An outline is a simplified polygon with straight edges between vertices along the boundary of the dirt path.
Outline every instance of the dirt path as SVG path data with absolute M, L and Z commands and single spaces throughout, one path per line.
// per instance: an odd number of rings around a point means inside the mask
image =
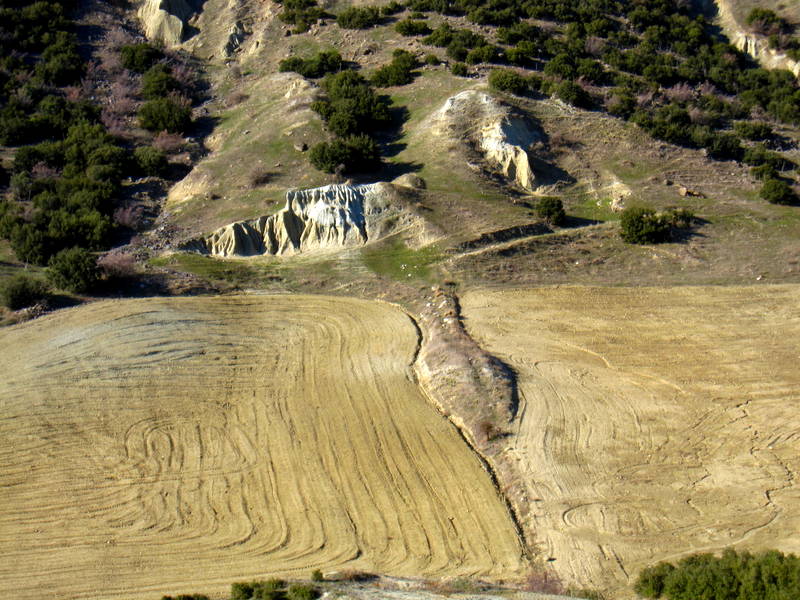
M 1 332 L 3 379 L 0 383 L 0 552 L 0 591 L 19 598 L 137 598 L 198 591 L 222 594 L 232 581 L 270 574 L 308 576 L 311 569 L 354 568 L 405 576 L 478 575 L 499 578 L 518 576 L 525 567 L 514 528 L 486 473 L 451 425 L 428 404 L 409 375 L 418 337 L 407 316 L 388 304 L 300 295 L 109 301 L 60 312 Z
M 631 594 L 627 585 L 644 565 L 695 551 L 715 551 L 729 546 L 800 551 L 800 488 L 794 474 L 800 469 L 800 417 L 796 409 L 800 398 L 800 373 L 797 368 L 800 333 L 800 289 L 796 286 L 762 286 L 743 288 L 547 288 L 525 291 L 470 292 L 461 299 L 468 329 L 478 342 L 518 370 L 521 401 L 516 431 L 502 459 L 515 464 L 528 488 L 530 512 L 525 524 L 542 553 L 565 579 L 609 589 L 621 598 Z

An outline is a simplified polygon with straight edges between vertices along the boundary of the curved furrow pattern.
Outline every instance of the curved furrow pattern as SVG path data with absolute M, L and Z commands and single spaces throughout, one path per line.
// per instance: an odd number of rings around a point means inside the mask
M 78 598 L 147 597 L 191 591 L 222 593 L 232 581 L 275 574 L 306 576 L 313 569 L 354 568 L 403 575 L 479 575 L 500 578 L 517 576 L 526 568 L 512 524 L 487 475 L 449 423 L 430 406 L 406 373 L 416 351 L 417 333 L 406 315 L 388 304 L 335 298 L 291 296 L 112 300 L 61 312 L 0 331 L 0 343 L 15 350 L 3 355 L 0 393 L 0 545 L 0 590 L 23 599 L 40 597 L 44 584 L 50 596 Z
M 613 590 L 616 597 L 631 594 L 628 584 L 646 564 L 696 551 L 717 551 L 729 546 L 754 549 L 774 547 L 791 552 L 799 552 L 800 492 L 794 474 L 800 467 L 798 444 L 800 437 L 800 371 L 796 370 L 800 335 L 800 291 L 796 285 L 711 288 L 599 288 L 567 287 L 469 293 L 461 300 L 469 331 L 487 349 L 510 363 L 518 374 L 522 400 L 519 421 L 504 455 L 513 462 L 531 505 L 526 527 L 564 579 Z

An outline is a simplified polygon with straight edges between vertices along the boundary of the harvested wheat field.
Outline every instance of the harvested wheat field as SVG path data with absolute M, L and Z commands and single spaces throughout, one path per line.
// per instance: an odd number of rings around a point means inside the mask
M 410 374 L 419 338 L 413 323 L 402 311 L 385 303 L 307 296 L 254 296 L 106 301 L 63 311 L 0 331 L 3 352 L 0 387 L 0 556 L 0 596 L 20 598 L 152 598 L 191 591 L 222 595 L 232 581 L 273 574 L 307 577 L 312 569 L 360 569 L 402 575 L 478 575 L 500 578 L 519 575 L 524 569 L 521 547 L 504 505 L 481 466 L 454 428 L 427 403 Z
M 517 291 L 484 291 L 467 294 L 462 301 L 468 329 L 485 348 L 507 361 L 519 373 L 520 411 L 503 457 L 522 474 L 530 508 L 524 524 L 539 548 L 564 579 L 580 581 L 617 592 L 611 597 L 624 598 L 633 594 L 626 587 L 646 564 L 698 551 L 713 552 L 728 547 L 800 552 L 800 482 L 796 477 L 800 463 L 800 286 L 760 286 L 756 287 L 608 288 L 564 287 Z

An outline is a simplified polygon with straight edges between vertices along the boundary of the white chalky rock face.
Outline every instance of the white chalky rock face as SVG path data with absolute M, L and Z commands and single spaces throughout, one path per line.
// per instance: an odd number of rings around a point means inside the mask
M 141 22 L 147 38 L 153 41 L 160 41 L 169 47 L 179 45 L 183 40 L 185 24 L 193 15 L 195 11 L 186 0 L 144 0 L 138 10 L 138 16 Z
M 540 140 L 541 136 L 524 117 L 513 114 L 509 107 L 503 105 L 487 93 L 474 90 L 467 90 L 449 98 L 435 116 L 435 128 L 440 134 L 449 130 L 461 130 L 459 123 L 468 122 L 468 136 L 471 137 L 488 162 L 498 168 L 504 176 L 526 190 L 531 191 L 535 188 L 535 176 L 532 170 L 527 150 L 531 144 Z
M 763 67 L 769 69 L 783 69 L 791 71 L 796 77 L 800 77 L 800 62 L 794 60 L 779 50 L 771 48 L 767 37 L 749 32 L 744 26 L 737 21 L 730 0 L 716 0 L 716 5 L 718 12 L 718 20 L 724 32 L 729 38 L 731 43 L 740 50 L 749 55 Z M 714 4 L 713 0 L 705 0 L 705 4 Z
M 204 249 L 211 254 L 221 256 L 250 256 L 264 254 L 281 255 L 294 253 L 306 249 L 342 247 L 361 245 L 367 242 L 372 232 L 374 220 L 388 210 L 388 184 L 376 183 L 357 185 L 340 184 L 305 190 L 291 190 L 286 193 L 286 207 L 274 215 L 260 217 L 254 220 L 234 223 L 219 229 L 203 240 Z

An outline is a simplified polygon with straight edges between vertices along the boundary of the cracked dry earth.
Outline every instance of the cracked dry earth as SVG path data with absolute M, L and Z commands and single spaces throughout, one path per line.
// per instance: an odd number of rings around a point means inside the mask
M 800 486 L 795 475 L 800 467 L 800 288 L 790 285 L 749 287 L 613 288 L 563 287 L 518 291 L 475 291 L 461 299 L 467 329 L 484 348 L 505 360 L 518 372 L 521 404 L 514 431 L 500 460 L 513 464 L 526 485 L 530 511 L 523 522 L 532 539 L 564 579 L 582 581 L 612 591 L 615 599 L 632 595 L 629 586 L 641 568 L 659 560 L 676 559 L 691 552 L 774 548 L 800 552 Z
M 522 575 L 526 562 L 509 513 L 479 461 L 455 430 L 424 398 L 411 372 L 419 341 L 413 322 L 399 309 L 387 303 L 314 296 L 264 295 L 106 301 L 57 312 L 1 331 L 0 404 L 0 595 L 22 599 L 53 598 L 150 598 L 198 591 L 222 598 L 232 582 L 273 575 L 307 578 L 312 569 L 350 569 L 428 577 L 470 575 L 502 579 Z

